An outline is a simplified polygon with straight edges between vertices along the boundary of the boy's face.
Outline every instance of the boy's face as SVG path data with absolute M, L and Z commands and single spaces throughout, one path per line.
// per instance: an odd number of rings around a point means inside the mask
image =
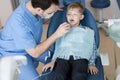
M 79 9 L 75 8 L 71 8 L 67 10 L 67 14 L 66 15 L 68 23 L 73 27 L 79 26 L 80 24 L 80 20 L 82 20 L 84 16 L 80 13 Z

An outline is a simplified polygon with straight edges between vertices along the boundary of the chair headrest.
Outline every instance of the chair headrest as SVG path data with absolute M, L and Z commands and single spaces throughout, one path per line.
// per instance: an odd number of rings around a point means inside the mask
M 83 7 L 84 6 L 85 8 L 85 0 L 63 0 L 63 5 L 66 6 L 70 4 L 70 3 L 77 2 L 81 3 Z

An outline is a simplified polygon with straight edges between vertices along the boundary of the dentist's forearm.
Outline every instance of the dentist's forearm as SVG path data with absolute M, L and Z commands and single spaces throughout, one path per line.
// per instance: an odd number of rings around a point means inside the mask
M 48 49 L 56 40 L 58 38 L 56 34 L 54 34 L 47 39 L 38 45 L 34 48 L 27 50 L 26 50 L 28 54 L 32 56 L 33 57 L 37 58 L 38 57 Z

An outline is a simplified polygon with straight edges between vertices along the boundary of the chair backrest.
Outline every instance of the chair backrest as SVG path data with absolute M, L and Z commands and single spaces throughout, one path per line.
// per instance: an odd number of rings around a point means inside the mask
M 59 11 L 55 13 L 53 17 L 52 17 L 50 22 L 49 25 L 47 33 L 47 37 L 51 36 L 56 30 L 59 26 L 60 24 L 67 21 L 66 18 L 66 9 L 62 10 L 64 11 Z M 95 31 L 95 40 L 97 48 L 99 47 L 99 42 L 100 42 L 99 38 L 99 34 L 97 25 L 95 20 L 91 13 L 88 9 L 85 9 L 84 13 L 85 17 L 84 18 L 81 22 L 82 25 L 85 26 L 89 27 Z M 53 50 L 54 52 L 54 45 L 50 48 L 52 52 Z

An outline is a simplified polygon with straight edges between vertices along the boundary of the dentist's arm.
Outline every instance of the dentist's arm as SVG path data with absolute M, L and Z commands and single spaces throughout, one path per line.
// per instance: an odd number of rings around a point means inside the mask
M 66 23 L 61 24 L 53 35 L 52 35 L 47 39 L 38 45 L 34 48 L 26 50 L 27 53 L 33 57 L 37 58 L 38 57 L 50 47 L 58 38 L 62 36 L 68 32 L 69 32 L 70 28 L 70 25 L 69 24 L 65 22 Z

